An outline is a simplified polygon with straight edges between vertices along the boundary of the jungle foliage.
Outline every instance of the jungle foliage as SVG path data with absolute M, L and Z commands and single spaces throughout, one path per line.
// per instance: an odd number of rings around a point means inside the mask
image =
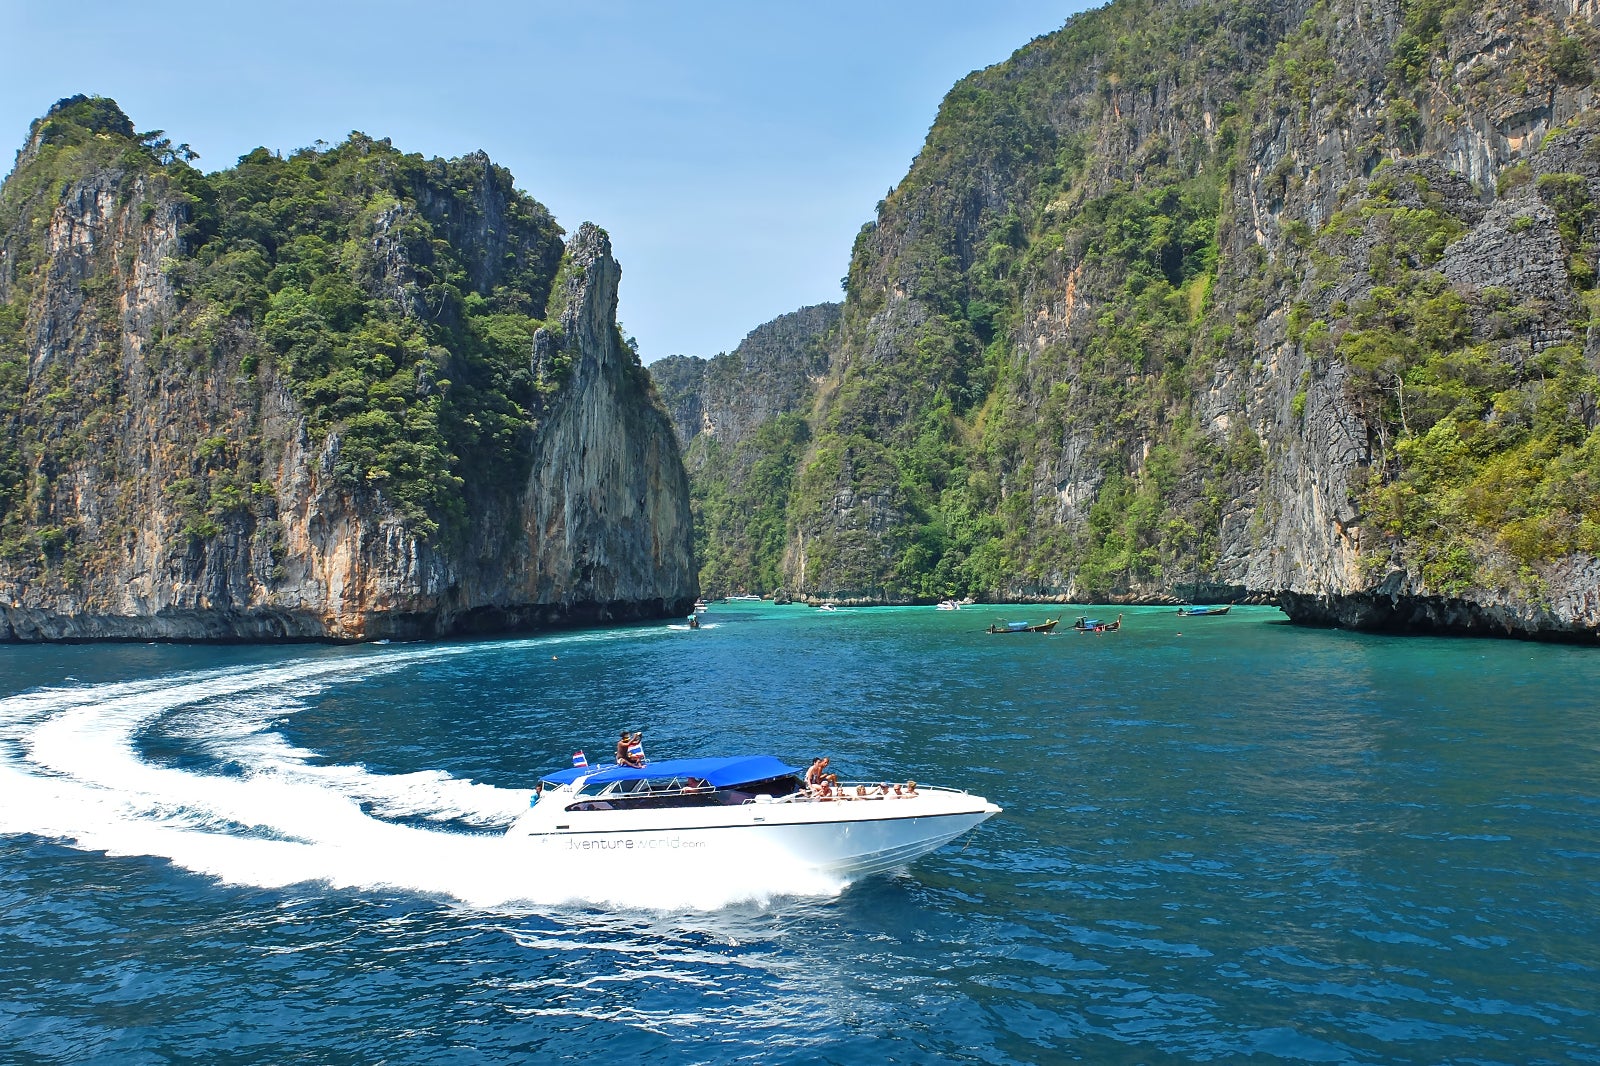
M 711 436 L 703 437 L 693 446 L 702 452 L 696 459 L 691 491 L 696 557 L 700 562 L 700 587 L 718 593 L 769 593 L 784 586 L 782 565 L 787 531 L 786 505 L 795 475 L 811 438 L 810 428 L 803 415 L 788 412 L 768 420 L 731 450 Z
M 193 153 L 158 131 L 140 135 L 111 100 L 78 97 L 59 103 L 36 129 L 38 147 L 6 181 L 0 224 L 12 256 L 10 297 L 0 312 L 0 532 L 40 526 L 28 500 L 43 493 L 51 475 L 45 453 L 63 454 L 47 423 L 53 401 L 89 416 L 105 400 L 106 375 L 90 365 L 56 367 L 30 389 L 26 384 L 24 322 L 45 261 L 44 231 L 58 202 L 85 187 L 117 189 L 122 222 L 135 226 L 172 211 L 181 221 L 181 253 L 160 264 L 179 298 L 180 314 L 142 354 L 152 374 L 239 375 L 260 393 L 281 385 L 303 406 L 314 447 L 328 445 L 332 476 L 346 489 L 382 502 L 424 537 L 451 538 L 463 532 L 470 491 L 498 491 L 526 479 L 528 451 L 522 444 L 565 367 L 561 357 L 537 379 L 530 358 L 535 330 L 554 327 L 548 302 L 561 260 L 563 234 L 546 209 L 513 187 L 510 174 L 479 155 L 448 161 L 401 153 L 388 142 L 354 132 L 342 145 L 308 147 L 285 156 L 258 148 L 227 169 L 206 175 L 192 166 Z M 196 440 L 192 481 L 174 490 L 185 499 L 191 537 L 215 536 L 226 513 L 247 507 L 255 480 L 251 441 L 227 439 L 207 458 Z M 82 289 L 110 308 L 133 267 L 131 253 L 92 263 Z M 99 323 L 98 345 L 112 359 L 123 345 L 113 309 Z
M 1521 339 L 1530 311 L 1497 286 L 1463 290 L 1431 268 L 1443 243 L 1462 230 L 1459 222 L 1435 210 L 1404 211 L 1407 239 L 1396 246 L 1421 250 L 1416 255 L 1387 257 L 1370 268 L 1377 285 L 1333 324 L 1338 353 L 1351 369 L 1347 389 L 1374 435 L 1374 461 L 1359 492 L 1362 508 L 1392 543 L 1393 560 L 1375 554 L 1370 565 L 1378 568 L 1396 560 L 1417 568 L 1428 587 L 1453 596 L 1475 588 L 1537 587 L 1536 566 L 1572 553 L 1600 554 L 1600 381 L 1578 342 Z M 1573 287 L 1581 293 L 1593 292 L 1592 249 L 1584 245 L 1596 209 L 1580 176 L 1556 173 L 1539 176 L 1537 196 L 1555 210 L 1559 234 L 1570 257 Z M 1358 210 L 1368 220 L 1395 215 L 1381 180 Z M 1329 226 L 1345 225 L 1350 216 L 1340 215 Z
M 806 536 L 806 587 L 862 589 L 889 599 L 1059 593 L 1074 579 L 1081 591 L 1110 592 L 1130 581 L 1190 570 L 1204 539 L 1215 539 L 1220 489 L 1231 453 L 1198 433 L 1191 402 L 1199 329 L 1216 273 L 1221 190 L 1231 163 L 1236 122 L 1231 119 L 1209 139 L 1180 145 L 1152 141 L 1132 166 L 1098 156 L 1089 119 L 1074 129 L 1057 118 L 1068 95 L 1108 113 L 1118 92 L 1134 93 L 1171 74 L 1174 54 L 1183 76 L 1199 78 L 1214 56 L 1228 55 L 1247 71 L 1263 41 L 1261 17 L 1247 5 L 1202 3 L 1190 9 L 1140 3 L 1081 15 L 1066 31 L 1037 40 L 1006 65 L 971 75 L 948 95 L 918 161 L 857 239 L 848 286 L 846 345 L 890 347 L 892 356 L 848 359 L 791 502 L 791 523 Z M 1050 518 L 1054 455 L 1076 440 L 1101 494 L 1086 523 L 1073 530 Z M 1069 343 L 1022 351 L 1041 291 L 1073 291 L 1095 314 Z M 1131 466 L 1126 442 L 1153 425 L 1159 434 L 1153 461 Z M 854 500 L 853 516 L 841 520 L 833 513 L 838 499 Z M 890 305 L 883 293 L 899 289 L 914 303 Z M 1223 101 L 1246 83 L 1236 78 L 1220 86 Z
M 1217 567 L 1224 513 L 1263 484 L 1264 467 L 1327 429 L 1329 380 L 1369 433 L 1370 463 L 1355 470 L 1347 507 L 1373 571 L 1397 562 L 1443 593 L 1532 582 L 1536 568 L 1568 554 L 1596 552 L 1596 378 L 1582 346 L 1595 327 L 1594 179 L 1520 164 L 1499 175 L 1497 197 L 1528 197 L 1554 214 L 1578 308 L 1561 323 L 1546 300 L 1446 280 L 1441 261 L 1470 227 L 1420 173 L 1385 169 L 1496 102 L 1594 80 L 1595 37 L 1577 20 L 1531 26 L 1503 61 L 1478 63 L 1454 82 L 1440 73 L 1480 12 L 1459 0 L 1405 0 L 1390 59 L 1368 82 L 1346 76 L 1353 54 L 1338 4 L 1314 2 L 1288 27 L 1270 4 L 1118 0 L 1021 49 L 1010 61 L 967 77 L 948 94 L 916 162 L 858 234 L 846 283 L 845 331 L 787 507 L 788 538 L 765 542 L 769 570 L 786 550 L 802 589 L 896 600 L 963 596 L 1099 596 L 1183 586 Z M 1369 134 L 1348 147 L 1355 175 L 1331 219 L 1305 210 L 1320 163 L 1297 158 L 1292 146 L 1327 121 Z M 1256 390 L 1253 424 L 1201 411 L 1219 372 Z M 1278 352 L 1309 365 L 1279 385 L 1265 366 Z M 1528 213 L 1511 221 L 1512 236 L 1547 224 Z M 1488 200 L 1456 175 L 1449 195 Z M 1249 520 L 1253 532 L 1272 522 L 1270 499 Z M 1254 221 L 1236 217 L 1248 189 Z

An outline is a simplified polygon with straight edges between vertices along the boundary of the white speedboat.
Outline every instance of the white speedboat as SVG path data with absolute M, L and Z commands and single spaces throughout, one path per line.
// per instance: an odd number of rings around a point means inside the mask
M 821 794 L 805 789 L 800 771 L 769 755 L 659 761 L 642 766 L 576 767 L 543 776 L 530 806 L 509 828 L 506 836 L 538 846 L 555 862 L 604 853 L 670 851 L 745 862 L 784 861 L 833 875 L 855 877 L 898 868 L 964 834 L 1002 809 L 985 799 L 954 788 L 849 783 Z

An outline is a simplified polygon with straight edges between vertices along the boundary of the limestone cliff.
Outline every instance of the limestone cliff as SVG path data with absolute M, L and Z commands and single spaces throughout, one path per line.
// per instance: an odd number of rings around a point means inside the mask
M 1395 628 L 1576 637 L 1600 630 L 1599 336 L 1593 328 L 1600 191 L 1600 127 L 1594 107 L 1598 9 L 1561 0 L 1502 0 L 1486 5 L 1350 0 L 1289 4 L 1116 0 L 961 82 L 946 99 L 918 159 L 857 239 L 842 327 L 788 507 L 783 580 L 816 597 L 905 602 L 963 593 L 1012 598 L 1157 600 L 1207 592 L 1272 597 L 1297 619 Z
M 687 452 L 702 433 L 730 449 L 738 447 L 756 427 L 778 415 L 809 409 L 818 387 L 826 375 L 843 307 L 837 303 L 811 305 L 781 316 L 752 330 L 733 351 L 707 359 L 690 356 L 673 356 L 651 363 L 649 369 Z
M 649 370 L 673 418 L 691 475 L 701 585 L 713 593 L 770 592 L 782 585 L 780 569 L 786 526 L 784 511 L 795 470 L 810 432 L 805 421 L 828 370 L 830 352 L 836 344 L 842 306 L 821 303 L 786 314 L 751 331 L 734 351 L 708 359 L 678 355 L 652 363 Z
M 139 134 L 110 100 L 67 99 L 35 125 L 0 198 L 0 639 L 361 639 L 426 636 L 676 614 L 696 596 L 687 483 L 669 421 L 614 321 L 619 273 L 604 232 L 586 224 L 563 249 L 559 227 L 484 156 L 427 161 L 358 134 L 339 147 L 281 158 L 258 150 L 233 169 L 203 176 L 160 134 Z

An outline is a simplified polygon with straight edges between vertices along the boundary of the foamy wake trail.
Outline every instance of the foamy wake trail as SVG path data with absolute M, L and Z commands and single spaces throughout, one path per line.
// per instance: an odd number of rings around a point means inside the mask
M 398 775 L 375 774 L 358 765 L 318 765 L 316 753 L 292 744 L 277 728 L 323 689 L 474 651 L 471 646 L 386 651 L 348 660 L 305 660 L 274 666 L 181 674 L 147 681 L 41 690 L 0 699 L 0 834 L 29 833 L 117 856 L 154 856 L 224 882 L 265 887 L 317 882 L 339 889 L 391 889 L 451 898 L 479 907 L 581 903 L 651 909 L 707 909 L 784 894 L 827 894 L 842 886 L 815 874 L 768 863 L 717 870 L 681 855 L 585 857 L 580 868 L 540 867 L 525 842 L 508 841 L 500 832 L 528 803 L 529 792 L 483 785 L 434 770 Z M 142 730 L 179 711 L 179 732 L 217 760 L 243 769 L 237 777 L 151 764 L 140 756 L 136 740 Z M 384 817 L 445 821 L 487 831 L 479 833 L 394 824 Z

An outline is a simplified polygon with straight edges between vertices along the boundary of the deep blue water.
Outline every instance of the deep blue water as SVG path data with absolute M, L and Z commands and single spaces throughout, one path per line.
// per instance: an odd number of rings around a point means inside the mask
M 1205 620 L 1134 609 L 1120 634 L 986 635 L 992 610 L 813 609 L 714 605 L 701 632 L 654 626 L 492 642 L 342 647 L 0 646 L 0 1061 L 36 1063 L 503 1063 L 607 1057 L 665 1063 L 1245 1062 L 1600 1063 L 1600 650 L 1508 642 L 1389 638 L 1291 628 L 1265 608 Z M 622 726 L 643 728 L 651 757 L 765 751 L 799 762 L 826 752 L 844 776 L 956 784 L 998 801 L 1006 813 L 901 874 L 842 886 L 799 883 L 781 870 L 652 868 L 587 879 L 529 865 L 500 838 L 538 772 L 566 765 L 575 747 L 604 757 Z

